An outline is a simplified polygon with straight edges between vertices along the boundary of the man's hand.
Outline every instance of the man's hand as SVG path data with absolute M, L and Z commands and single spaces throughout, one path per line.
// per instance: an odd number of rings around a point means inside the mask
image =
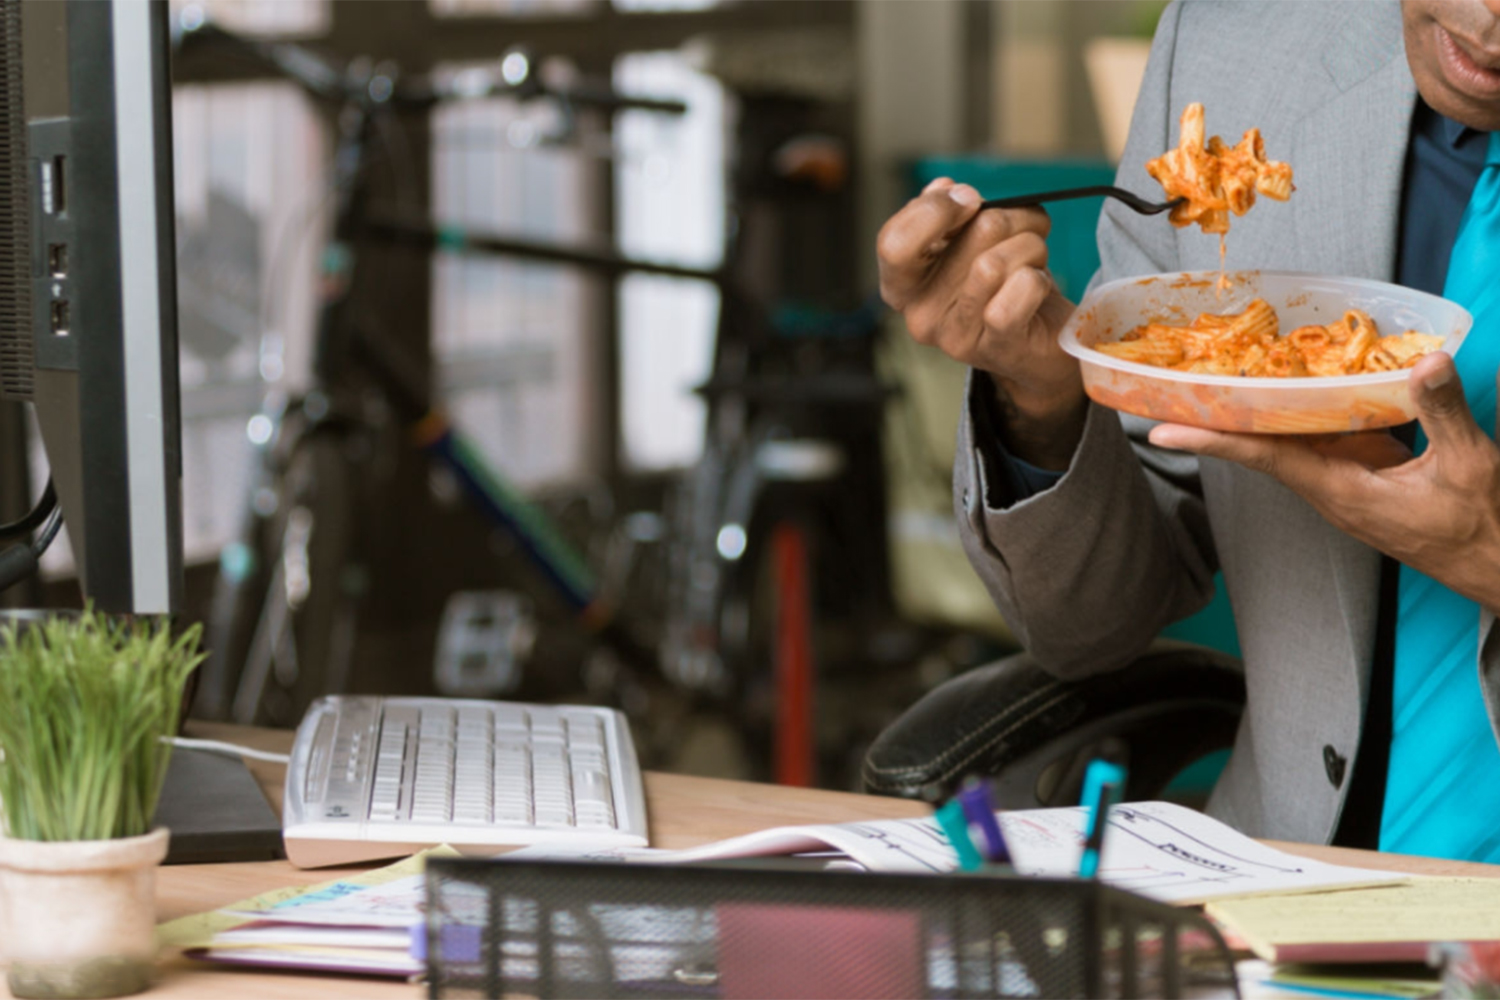
M 915 340 L 937 347 L 957 361 L 992 374 L 1006 418 L 1005 443 L 1018 458 L 1048 468 L 1065 469 L 1081 434 L 1086 402 L 1076 362 L 1057 346 L 1056 334 L 1074 308 L 1060 293 L 1046 268 L 1049 219 L 1041 209 L 979 211 L 981 196 L 974 188 L 940 177 L 887 222 L 877 241 L 882 298 L 902 313 Z
M 1421 359 L 1410 374 L 1410 388 L 1429 447 L 1417 458 L 1386 432 L 1372 432 L 1325 438 L 1228 434 L 1165 423 L 1151 430 L 1150 439 L 1156 445 L 1230 460 L 1275 477 L 1304 498 L 1336 527 L 1496 612 L 1500 612 L 1500 447 L 1475 423 L 1450 356 L 1440 353 Z

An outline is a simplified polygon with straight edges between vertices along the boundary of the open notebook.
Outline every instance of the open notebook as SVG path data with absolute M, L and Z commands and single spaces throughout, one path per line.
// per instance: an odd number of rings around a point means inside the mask
M 1403 874 L 1334 865 L 1296 856 L 1268 847 L 1197 811 L 1164 801 L 1122 804 L 1111 809 L 1098 877 L 1108 884 L 1170 904 L 1195 905 L 1215 899 L 1406 882 Z M 846 869 L 851 863 L 872 871 L 912 873 L 957 871 L 958 858 L 932 818 L 922 818 L 774 828 L 682 851 L 631 849 L 584 851 L 538 845 L 506 856 L 516 859 L 565 858 L 680 863 L 835 851 Z M 997 815 L 1018 874 L 1069 878 L 1077 873 L 1083 839 L 1084 807 L 1005 812 Z

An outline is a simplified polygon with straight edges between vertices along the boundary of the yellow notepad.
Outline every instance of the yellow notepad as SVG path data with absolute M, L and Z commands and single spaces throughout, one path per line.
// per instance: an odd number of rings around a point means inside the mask
M 1399 885 L 1285 896 L 1266 896 L 1210 902 L 1205 909 L 1210 916 L 1241 936 L 1259 957 L 1276 962 L 1351 962 L 1424 961 L 1431 942 L 1500 939 L 1500 878 L 1421 878 Z

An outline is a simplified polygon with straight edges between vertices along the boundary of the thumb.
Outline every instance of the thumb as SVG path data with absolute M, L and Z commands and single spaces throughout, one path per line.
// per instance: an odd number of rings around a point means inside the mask
M 1409 386 L 1421 426 L 1432 447 L 1440 452 L 1445 449 L 1472 445 L 1476 438 L 1487 437 L 1476 423 L 1465 398 L 1463 388 L 1451 356 L 1441 351 L 1418 360 L 1409 377 Z

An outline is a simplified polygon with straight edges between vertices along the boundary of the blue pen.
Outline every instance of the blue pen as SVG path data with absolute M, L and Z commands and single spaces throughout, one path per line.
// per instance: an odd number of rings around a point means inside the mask
M 1082 803 L 1088 810 L 1085 821 L 1084 846 L 1079 865 L 1079 876 L 1084 879 L 1097 876 L 1109 809 L 1119 801 L 1125 784 L 1126 772 L 1122 764 L 1100 758 L 1092 760 L 1085 774 Z
M 946 803 L 936 811 L 935 817 L 941 829 L 957 853 L 961 871 L 974 871 L 982 868 L 983 860 L 969 836 L 968 825 L 962 806 L 956 798 Z
M 1009 864 L 1011 859 L 1003 834 L 997 819 L 988 781 L 972 778 L 968 778 L 958 793 L 958 797 L 969 823 L 980 829 L 985 845 L 985 859 L 992 863 Z

